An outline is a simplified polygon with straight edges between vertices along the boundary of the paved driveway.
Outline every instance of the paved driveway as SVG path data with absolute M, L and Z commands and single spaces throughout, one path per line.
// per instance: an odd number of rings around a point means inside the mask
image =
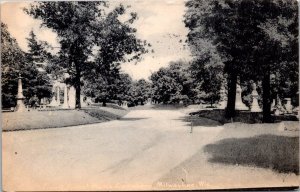
M 123 119 L 104 123 L 74 127 L 50 129 L 10 132 L 2 133 L 3 147 L 3 178 L 4 190 L 23 190 L 27 191 L 37 190 L 41 191 L 48 190 L 130 190 L 176 188 L 196 188 L 200 186 L 187 185 L 187 179 L 202 173 L 189 171 L 190 167 L 182 167 L 178 173 L 178 167 L 199 152 L 205 144 L 214 142 L 219 134 L 224 128 L 220 126 L 211 126 L 207 125 L 196 127 L 191 134 L 189 123 L 181 120 L 185 113 L 174 110 L 134 110 L 127 114 Z M 213 178 L 215 166 L 208 163 L 206 155 L 201 153 L 199 161 L 192 163 L 191 167 L 199 162 L 208 178 Z M 275 183 L 282 178 L 271 171 L 267 170 L 268 175 L 263 172 L 262 176 L 273 176 Z M 171 186 L 161 182 L 172 181 L 172 177 L 182 179 Z M 250 172 L 249 178 L 262 173 L 257 170 Z M 241 170 L 235 170 L 235 174 L 229 174 L 235 178 Z M 203 185 L 202 188 L 211 188 L 211 185 Z M 246 168 L 242 173 L 250 171 Z M 216 180 L 216 184 L 221 181 Z M 234 183 L 231 187 L 235 187 Z

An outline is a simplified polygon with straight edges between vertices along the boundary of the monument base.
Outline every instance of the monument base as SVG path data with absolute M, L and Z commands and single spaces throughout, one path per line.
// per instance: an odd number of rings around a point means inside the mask
M 237 102 L 235 105 L 235 109 L 238 110 L 249 110 L 249 108 L 243 103 Z
M 27 110 L 23 101 L 24 100 L 19 100 L 17 101 L 16 112 L 26 112 Z
M 259 105 L 257 100 L 255 99 L 254 98 L 253 103 L 251 107 L 251 110 L 249 111 L 254 112 L 262 112 L 262 111 Z

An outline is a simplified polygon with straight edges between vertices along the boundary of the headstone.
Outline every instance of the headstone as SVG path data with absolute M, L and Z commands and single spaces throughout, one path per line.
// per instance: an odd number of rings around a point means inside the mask
M 16 112 L 23 112 L 27 111 L 25 106 L 24 101 L 25 98 L 23 94 L 22 84 L 22 80 L 21 75 L 19 75 L 18 80 L 18 88 L 17 99 L 17 103 Z
M 262 112 L 262 111 L 258 103 L 258 96 L 259 96 L 257 91 L 256 89 L 256 85 L 254 82 L 253 86 L 253 90 L 251 94 L 251 95 L 253 99 L 251 107 L 251 112 Z
M 291 104 L 291 98 L 285 98 L 286 102 L 287 102 L 285 106 L 286 112 L 289 114 L 293 113 L 292 112 L 292 108 L 293 108 Z
M 68 99 L 68 89 L 66 84 L 65 83 L 64 90 L 64 102 L 62 106 L 63 109 L 68 109 L 69 108 Z
M 281 99 L 277 96 L 277 103 L 275 107 L 275 115 L 280 115 L 286 113 L 286 111 L 282 105 L 281 103 Z
M 152 99 L 150 98 L 148 98 L 146 105 L 151 105 L 152 103 Z
M 249 109 L 242 101 L 242 99 L 241 94 L 242 90 L 240 86 L 240 85 L 237 84 L 236 95 L 235 110 L 249 110 Z
M 76 103 L 76 91 L 74 87 L 72 85 L 69 90 L 68 99 L 69 106 L 71 109 L 75 109 Z
M 128 108 L 128 102 L 127 101 L 123 101 L 123 106 L 124 108 Z

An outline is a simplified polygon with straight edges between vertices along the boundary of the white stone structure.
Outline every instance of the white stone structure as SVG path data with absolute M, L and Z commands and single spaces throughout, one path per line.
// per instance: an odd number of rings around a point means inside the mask
M 22 79 L 20 75 L 19 74 L 18 81 L 18 86 L 17 101 L 16 112 L 23 112 L 27 111 L 25 106 L 24 101 L 25 98 L 23 94 L 22 83 Z
M 253 98 L 251 106 L 251 112 L 262 112 L 262 110 L 259 105 L 258 102 L 258 96 L 259 96 L 257 91 L 256 89 L 256 85 L 254 82 L 253 86 L 253 90 L 251 94 L 252 98 Z
M 293 108 L 291 104 L 291 98 L 285 98 L 286 102 L 285 109 L 286 109 L 286 113 L 291 114 L 292 112 L 292 108 Z
M 286 113 L 286 111 L 282 105 L 281 100 L 277 95 L 277 103 L 275 107 L 275 115 L 280 115 Z
M 236 110 L 249 110 L 249 109 L 242 101 L 242 99 L 241 94 L 242 90 L 240 86 L 240 85 L 237 84 L 236 94 L 235 109 Z
M 151 105 L 152 104 L 152 100 L 153 99 L 149 98 L 148 97 L 146 105 Z
M 127 101 L 123 101 L 122 106 L 122 107 L 127 108 L 128 108 L 128 102 Z

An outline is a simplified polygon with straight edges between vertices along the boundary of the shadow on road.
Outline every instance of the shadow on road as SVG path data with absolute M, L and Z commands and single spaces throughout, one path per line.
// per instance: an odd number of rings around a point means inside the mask
M 147 119 L 149 118 L 122 118 L 118 120 L 121 121 L 135 121 L 140 120 Z
M 213 127 L 222 126 L 222 124 L 220 122 L 216 121 L 206 118 L 202 117 L 190 116 L 184 116 L 184 117 L 177 119 L 174 120 L 180 120 L 184 122 L 188 122 L 187 126 L 200 126 Z
M 204 147 L 204 151 L 210 153 L 212 156 L 209 162 L 230 164 L 237 165 L 247 165 L 273 169 L 278 172 L 283 172 L 285 173 L 292 172 L 299 175 L 299 137 L 288 137 L 272 135 L 261 135 L 256 137 L 246 138 L 236 138 L 224 139 L 214 144 L 209 144 Z

